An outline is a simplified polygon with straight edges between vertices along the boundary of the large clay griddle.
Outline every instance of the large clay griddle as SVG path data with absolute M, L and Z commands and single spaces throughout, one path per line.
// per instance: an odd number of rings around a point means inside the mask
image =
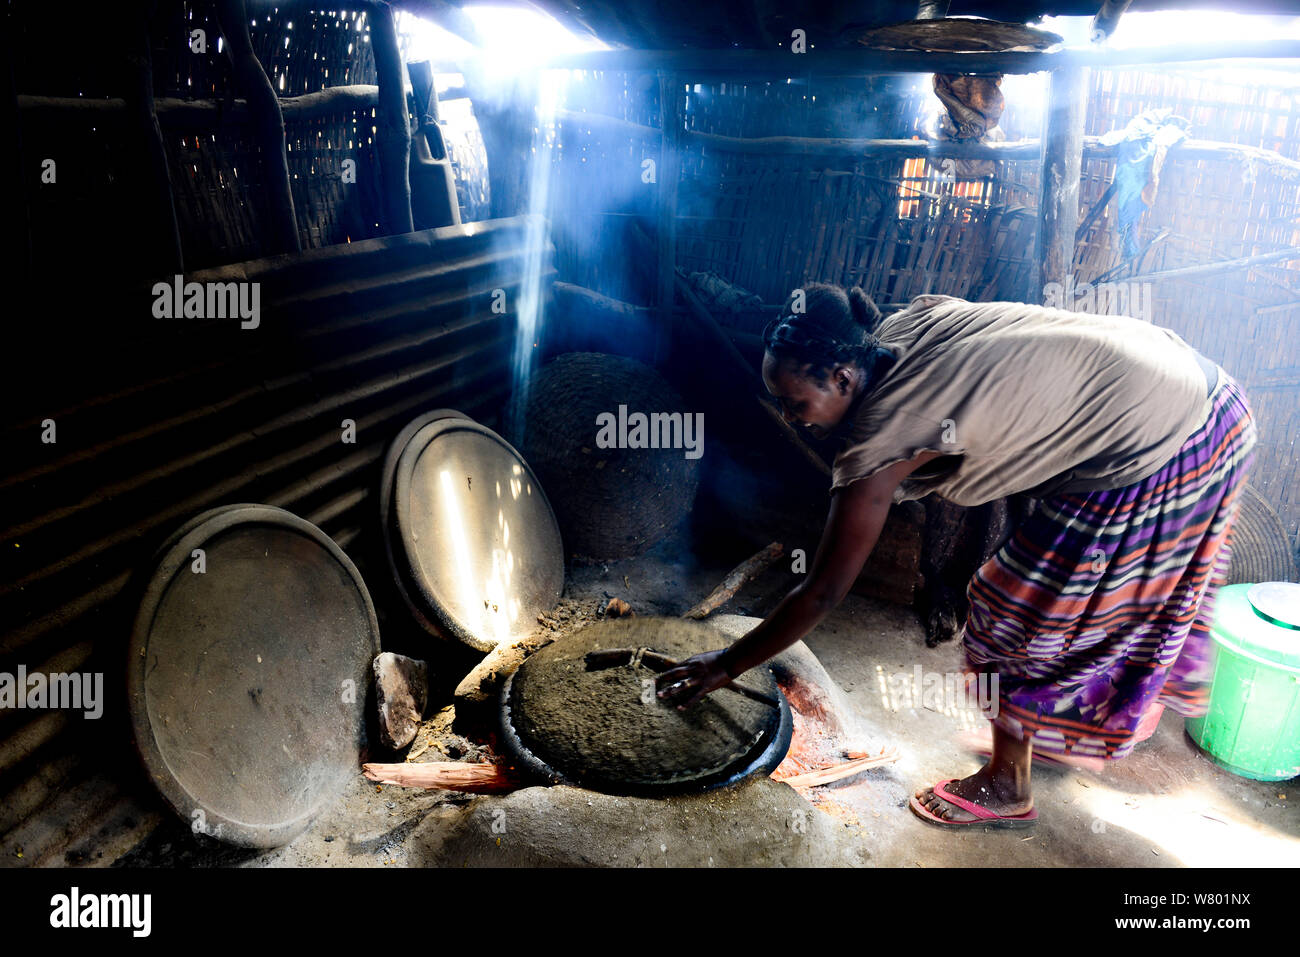
M 769 773 L 786 757 L 793 727 L 789 706 L 767 667 L 752 668 L 739 681 L 775 697 L 778 709 L 722 688 L 683 712 L 659 700 L 652 690 L 656 672 L 644 666 L 624 666 L 588 671 L 583 657 L 592 650 L 647 647 L 677 660 L 728 645 L 728 639 L 707 625 L 681 619 L 636 618 L 596 623 L 546 646 L 527 659 L 502 687 L 500 735 L 509 755 L 521 769 L 538 778 L 615 794 L 652 796 L 705 790 L 733 783 L 755 773 Z
M 356 771 L 363 740 L 368 666 L 380 649 L 376 615 L 357 569 L 332 540 L 312 524 L 281 509 L 259 505 L 234 505 L 206 512 L 187 523 L 164 544 L 135 621 L 128 658 L 128 694 L 137 747 L 155 786 L 194 830 L 240 846 L 273 847 L 292 841 Z M 194 550 L 205 551 L 206 572 L 193 572 Z
M 526 636 L 536 628 L 537 615 L 554 607 L 562 591 L 564 579 L 563 546 L 554 513 L 534 473 L 514 448 L 491 429 L 462 418 L 445 417 L 425 424 L 408 441 L 395 466 L 393 505 L 397 543 L 392 548 L 404 586 L 439 633 L 484 652 Z

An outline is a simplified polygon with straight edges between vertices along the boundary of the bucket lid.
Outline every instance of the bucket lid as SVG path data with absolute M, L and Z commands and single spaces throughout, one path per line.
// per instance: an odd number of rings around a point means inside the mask
M 378 626 L 370 598 L 354 565 L 334 542 L 313 524 L 276 507 L 244 504 L 210 510 L 187 522 L 163 547 L 135 619 L 128 659 L 129 706 L 137 745 L 149 775 L 172 807 L 198 832 L 246 847 L 274 847 L 292 840 L 340 792 L 356 769 L 364 737 L 364 706 L 368 668 L 379 649 Z
M 527 636 L 537 627 L 537 615 L 553 608 L 563 590 L 564 576 L 563 546 L 556 518 L 537 478 L 518 452 L 494 431 L 466 419 L 444 418 L 425 425 L 409 440 L 395 468 L 394 513 L 398 541 L 393 552 L 406 577 L 407 587 L 441 632 L 483 652 Z
M 1300 584 L 1281 582 L 1231 585 L 1220 589 L 1216 598 L 1214 628 L 1217 637 L 1258 658 L 1290 667 L 1300 667 Z

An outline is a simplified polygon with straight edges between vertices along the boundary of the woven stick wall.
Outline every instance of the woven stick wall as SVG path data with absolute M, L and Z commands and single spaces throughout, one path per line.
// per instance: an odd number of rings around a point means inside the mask
M 1250 483 L 1278 512 L 1293 543 L 1300 528 L 1300 484 L 1293 442 L 1300 429 L 1300 260 L 1141 286 L 1141 295 L 1149 295 L 1151 320 L 1174 330 L 1229 371 L 1245 387 L 1262 434 Z M 1267 253 L 1300 245 L 1300 179 L 1260 165 L 1253 168 L 1231 161 L 1179 159 L 1175 151 L 1165 163 L 1155 203 L 1139 223 L 1142 244 L 1168 230 L 1167 237 L 1154 244 L 1137 271 L 1141 274 Z M 1300 83 L 1282 87 L 1232 81 L 1208 72 L 1137 73 L 1128 71 L 1099 71 L 1094 78 L 1088 134 L 1102 134 L 1147 109 L 1166 108 L 1191 121 L 1193 138 L 1265 148 L 1293 160 L 1300 159 Z M 1112 204 L 1089 230 L 1078 250 L 1076 264 L 1079 281 L 1094 281 L 1111 273 L 1122 284 L 1129 272 L 1122 264 Z M 1080 204 L 1085 213 L 1100 197 L 1114 176 L 1114 162 L 1097 159 L 1084 162 Z
M 26 0 L 9 11 L 16 37 L 15 84 L 20 95 L 101 100 L 124 97 L 131 79 L 121 52 L 134 35 L 148 33 L 155 98 L 219 104 L 210 122 L 176 124 L 162 115 L 163 141 L 187 268 L 197 268 L 253 258 L 266 252 L 260 239 L 269 231 L 259 219 L 263 185 L 257 147 L 249 124 L 235 115 L 235 90 L 213 0 L 161 5 L 148 23 L 101 12 L 102 21 L 68 32 L 57 7 Z M 66 248 L 69 225 L 76 221 L 82 245 L 98 247 L 105 277 L 128 276 L 143 266 L 137 251 L 120 248 L 118 223 L 138 213 L 132 167 L 136 133 L 118 113 L 23 111 L 21 168 L 35 170 L 47 156 L 58 159 L 58 187 L 26 190 L 34 261 L 56 260 Z M 299 236 L 305 249 L 380 235 L 376 186 L 375 109 L 346 104 L 309 118 L 285 115 L 287 157 Z M 256 53 L 279 97 L 296 97 L 338 87 L 376 84 L 366 4 L 326 11 L 304 1 L 275 5 L 250 4 L 250 31 Z M 488 205 L 483 147 L 467 99 L 445 109 L 447 144 L 460 195 L 463 222 L 485 218 Z M 343 161 L 356 162 L 355 183 L 343 182 Z
M 842 153 L 735 151 L 685 135 L 676 196 L 676 263 L 686 271 L 710 270 L 774 303 L 805 281 L 860 284 L 880 302 L 901 302 L 928 290 L 982 300 L 1034 298 L 1032 253 L 1039 186 L 1036 159 L 998 161 L 993 174 L 975 179 L 946 176 L 925 160 L 879 160 Z M 643 163 L 661 157 L 659 86 L 650 75 L 575 73 L 570 76 L 552 173 L 551 214 L 560 276 L 616 297 L 646 304 L 654 302 L 653 264 L 630 261 L 625 230 L 630 217 L 655 226 L 659 187 L 642 181 Z M 1254 270 L 1153 285 L 1153 320 L 1177 331 L 1246 384 L 1264 433 L 1252 482 L 1279 509 L 1292 537 L 1300 526 L 1300 493 L 1289 439 L 1300 430 L 1300 340 L 1291 329 L 1300 314 L 1300 266 L 1272 264 Z M 928 77 L 877 77 L 792 83 L 694 83 L 683 90 L 682 131 L 737 137 L 908 138 L 920 136 L 936 105 Z M 1170 230 L 1141 266 L 1147 272 L 1261 253 L 1300 243 L 1300 183 L 1263 167 L 1248 171 L 1230 160 L 1179 159 L 1175 154 L 1165 164 L 1156 205 L 1143 219 L 1144 237 Z M 1230 86 L 1211 74 L 1093 71 L 1087 134 L 1096 136 L 1122 126 L 1145 109 L 1165 106 L 1190 119 L 1194 138 L 1261 147 L 1294 159 L 1300 154 L 1300 117 L 1295 90 L 1244 84 Z M 1086 230 L 1075 267 L 1080 282 L 1102 278 L 1120 263 L 1113 205 Z M 1041 78 L 1007 78 L 1007 109 L 1000 123 L 1011 140 L 1040 135 Z M 1084 160 L 1080 221 L 1113 180 L 1114 161 L 1097 157 Z

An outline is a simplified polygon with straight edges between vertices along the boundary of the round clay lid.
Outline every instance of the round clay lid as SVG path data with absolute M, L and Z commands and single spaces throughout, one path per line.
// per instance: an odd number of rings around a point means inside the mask
M 379 650 L 378 626 L 370 598 L 354 565 L 332 540 L 313 524 L 280 509 L 261 505 L 234 505 L 206 512 L 185 524 L 164 546 L 137 613 L 129 649 L 127 690 L 137 746 L 155 786 L 194 830 L 241 846 L 277 847 L 300 833 L 355 773 L 364 739 L 364 704 L 370 663 Z
M 753 668 L 736 681 L 775 698 L 777 708 L 723 688 L 682 712 L 666 704 L 655 695 L 656 669 L 641 661 L 589 671 L 586 661 L 588 652 L 646 648 L 680 662 L 691 655 L 726 646 L 729 640 L 705 624 L 682 619 L 638 618 L 598 622 L 539 650 L 522 664 L 503 689 L 503 737 L 508 749 L 528 771 L 559 781 L 613 793 L 631 794 L 703 789 L 777 766 L 788 750 L 792 725 L 789 708 L 768 668 Z
M 407 583 L 404 562 L 396 558 L 402 547 L 396 527 L 395 509 L 393 504 L 396 470 L 402 454 L 413 437 L 430 422 L 451 418 L 474 421 L 455 409 L 443 408 L 424 413 L 407 423 L 389 445 L 382 466 L 378 497 L 379 521 L 387 567 L 396 591 L 415 622 L 427 633 L 438 635 L 440 630 L 430 619 L 428 612 L 421 601 L 411 594 L 412 587 Z
M 1039 51 L 1048 49 L 1063 42 L 1063 37 L 1055 33 L 1020 23 L 965 17 L 950 17 L 925 20 L 915 20 L 885 25 L 864 31 L 858 38 L 858 42 L 875 49 L 939 52 L 982 52 Z
M 446 417 L 425 425 L 410 439 L 396 466 L 393 505 L 399 544 L 393 549 L 413 597 L 417 597 L 440 632 L 484 652 L 528 635 L 537 625 L 537 615 L 555 606 L 564 584 L 563 546 L 554 513 L 532 470 L 512 446 L 490 429 L 468 420 Z

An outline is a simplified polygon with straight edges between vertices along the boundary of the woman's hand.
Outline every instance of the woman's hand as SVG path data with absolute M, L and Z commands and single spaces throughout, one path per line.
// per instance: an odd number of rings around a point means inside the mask
M 684 660 L 677 666 L 658 675 L 656 683 L 659 698 L 681 710 L 685 710 L 711 692 L 730 683 L 734 679 L 727 671 L 722 658 L 725 650 L 716 650 L 696 655 Z

